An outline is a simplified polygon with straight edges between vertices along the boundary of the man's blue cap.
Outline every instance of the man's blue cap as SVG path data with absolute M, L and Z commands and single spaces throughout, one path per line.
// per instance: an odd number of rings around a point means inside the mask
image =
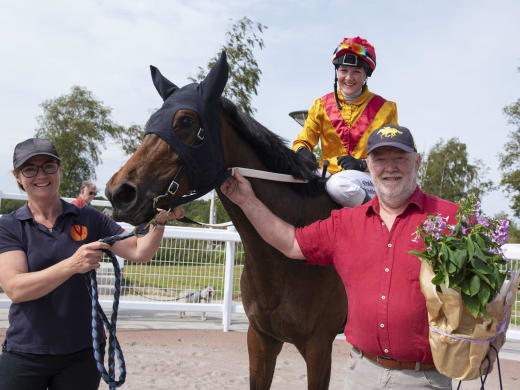
M 377 148 L 387 146 L 395 147 L 407 152 L 417 152 L 417 151 L 413 137 L 409 129 L 405 127 L 397 126 L 389 124 L 373 131 L 368 138 L 367 147 L 367 155 Z

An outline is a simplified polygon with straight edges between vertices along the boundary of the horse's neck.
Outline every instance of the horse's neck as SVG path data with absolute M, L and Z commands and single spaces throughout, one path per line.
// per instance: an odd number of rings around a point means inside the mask
M 250 179 L 251 184 L 256 195 L 273 213 L 286 221 L 296 226 L 301 226 L 309 224 L 319 219 L 327 218 L 330 214 L 331 210 L 338 207 L 325 192 L 314 196 L 306 195 L 304 190 L 300 191 L 294 190 L 295 186 L 304 186 L 308 184 L 291 184 L 260 179 Z M 235 166 L 263 170 L 268 170 L 262 163 L 255 150 L 232 130 L 228 128 L 223 141 L 225 163 L 228 168 Z

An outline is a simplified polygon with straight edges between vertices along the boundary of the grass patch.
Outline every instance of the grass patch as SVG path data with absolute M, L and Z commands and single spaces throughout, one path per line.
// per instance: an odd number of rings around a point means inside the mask
M 175 298 L 181 291 L 186 289 L 201 290 L 208 286 L 214 287 L 215 291 L 214 300 L 222 300 L 224 287 L 224 274 L 225 266 L 221 264 L 197 265 L 162 265 L 162 266 L 143 264 L 125 264 L 123 271 L 123 294 L 154 295 Z M 239 279 L 244 265 L 237 265 L 234 267 L 233 288 L 233 300 L 240 300 L 240 292 Z

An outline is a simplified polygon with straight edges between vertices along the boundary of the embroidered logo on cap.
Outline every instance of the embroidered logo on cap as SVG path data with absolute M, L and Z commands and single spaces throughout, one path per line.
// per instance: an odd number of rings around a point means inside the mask
M 86 239 L 88 234 L 88 230 L 86 226 L 78 225 L 72 225 L 70 231 L 71 238 L 76 241 L 82 241 Z
M 403 134 L 403 132 L 395 128 L 387 126 L 380 129 L 377 133 L 383 137 L 390 138 L 392 138 L 399 134 Z

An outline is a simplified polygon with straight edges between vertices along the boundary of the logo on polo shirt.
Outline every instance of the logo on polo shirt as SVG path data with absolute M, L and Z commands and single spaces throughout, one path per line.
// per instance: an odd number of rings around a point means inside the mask
M 388 126 L 379 130 L 377 134 L 381 135 L 382 137 L 391 138 L 399 134 L 403 134 L 403 132 L 395 128 Z
M 71 227 L 70 234 L 72 239 L 76 241 L 82 241 L 86 239 L 88 234 L 88 230 L 86 226 L 78 225 L 72 225 Z

